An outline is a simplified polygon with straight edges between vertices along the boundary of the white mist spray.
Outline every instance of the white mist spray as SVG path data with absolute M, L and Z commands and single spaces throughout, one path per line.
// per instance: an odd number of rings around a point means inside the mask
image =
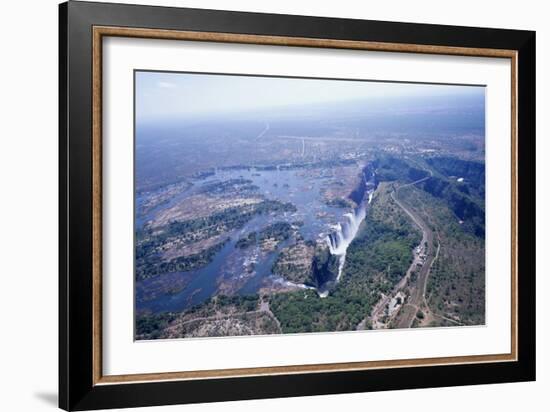
M 334 226 L 334 232 L 327 236 L 327 242 L 331 254 L 339 257 L 339 263 L 338 272 L 336 280 L 338 282 L 341 278 L 345 261 L 347 249 L 355 237 L 359 229 L 361 223 L 364 219 L 366 215 L 366 205 L 371 202 L 374 191 L 368 191 L 368 199 L 367 203 L 361 202 L 360 206 L 352 212 L 344 214 L 345 220 L 343 224 L 338 224 Z

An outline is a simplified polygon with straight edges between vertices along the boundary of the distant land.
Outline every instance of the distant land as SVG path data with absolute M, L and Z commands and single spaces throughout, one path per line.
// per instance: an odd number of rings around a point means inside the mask
M 324 80 L 296 87 L 296 83 L 268 78 L 256 98 L 253 92 L 263 82 L 255 77 L 251 88 L 246 76 L 224 76 L 209 80 L 199 75 L 146 72 L 136 82 L 135 179 L 135 224 L 136 340 L 407 328 L 484 325 L 485 321 L 485 88 L 470 86 L 420 86 Z M 335 101 L 296 98 L 295 89 L 325 97 L 326 92 L 314 91 L 326 81 Z M 198 110 L 209 102 L 197 96 L 221 96 L 211 112 Z M 196 112 L 186 113 L 185 108 L 197 95 Z M 165 114 L 157 107 L 164 103 L 168 108 Z M 244 97 L 232 95 L 237 87 Z M 270 96 L 277 105 L 268 106 Z

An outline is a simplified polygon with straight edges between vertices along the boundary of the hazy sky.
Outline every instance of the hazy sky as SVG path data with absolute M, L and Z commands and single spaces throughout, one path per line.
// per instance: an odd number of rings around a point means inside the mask
M 348 101 L 372 98 L 469 94 L 484 94 L 484 87 L 466 86 L 455 86 L 357 81 L 302 79 L 263 77 L 151 72 L 138 71 L 136 75 L 136 114 L 138 121 L 189 116 L 211 113 L 222 113 L 243 112 L 260 109 L 315 103 Z

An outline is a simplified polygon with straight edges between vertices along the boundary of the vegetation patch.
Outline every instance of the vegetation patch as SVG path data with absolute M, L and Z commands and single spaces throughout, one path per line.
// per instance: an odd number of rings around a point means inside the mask
M 315 249 L 313 242 L 306 242 L 300 239 L 297 243 L 282 250 L 277 257 L 272 269 L 273 273 L 281 276 L 294 283 L 311 285 L 315 284 L 312 263 L 314 257 Z
M 136 240 L 136 276 L 138 280 L 176 271 L 189 271 L 208 265 L 229 239 L 207 248 L 189 256 L 182 256 L 166 261 L 162 257 L 170 245 L 181 248 L 187 244 L 202 239 L 208 239 L 241 228 L 256 215 L 261 214 L 287 212 L 292 212 L 296 210 L 295 206 L 290 203 L 284 203 L 278 201 L 266 200 L 261 202 L 227 209 L 209 216 L 190 220 L 172 222 L 160 228 L 147 227 L 137 233 Z M 282 230 L 279 226 L 272 231 Z
M 442 199 L 435 198 L 424 191 L 413 188 L 408 188 L 401 191 L 400 195 L 410 204 L 414 204 L 421 215 L 434 229 L 438 237 L 433 239 L 439 246 L 439 253 L 433 263 L 427 283 L 426 298 L 429 308 L 435 315 L 431 326 L 454 326 L 458 324 L 477 325 L 485 323 L 485 242 L 462 225 L 454 217 L 454 213 Z

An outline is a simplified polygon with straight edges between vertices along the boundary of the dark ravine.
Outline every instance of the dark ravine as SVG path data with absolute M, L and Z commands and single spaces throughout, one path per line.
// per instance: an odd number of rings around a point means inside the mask
M 338 263 L 339 259 L 338 256 L 331 254 L 328 247 L 317 247 L 312 264 L 312 269 L 314 285 L 318 290 L 322 290 L 325 285 L 330 282 L 334 282 L 338 275 Z

